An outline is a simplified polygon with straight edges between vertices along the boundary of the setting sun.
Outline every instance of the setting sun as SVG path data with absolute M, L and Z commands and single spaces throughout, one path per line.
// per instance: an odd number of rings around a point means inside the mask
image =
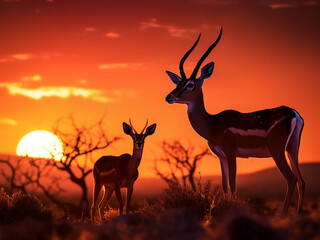
M 221 239 L 320 239 L 320 195 L 319 172 L 320 100 L 320 0 L 260 0 L 256 1 L 226 0 L 117 0 L 0 0 L 0 240 L 28 238 L 41 239 L 99 239 L 109 235 L 111 239 Z
M 63 147 L 61 142 L 57 136 L 47 131 L 37 130 L 38 131 L 33 131 L 24 136 L 20 141 L 17 147 L 17 155 L 21 156 L 25 156 L 39 158 L 52 158 L 56 160 L 60 160 L 63 155 Z

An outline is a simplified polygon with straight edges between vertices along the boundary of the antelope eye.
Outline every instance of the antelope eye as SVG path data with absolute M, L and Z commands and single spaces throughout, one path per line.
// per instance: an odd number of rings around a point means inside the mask
M 189 83 L 187 86 L 187 88 L 191 89 L 195 86 L 194 85 L 193 83 Z

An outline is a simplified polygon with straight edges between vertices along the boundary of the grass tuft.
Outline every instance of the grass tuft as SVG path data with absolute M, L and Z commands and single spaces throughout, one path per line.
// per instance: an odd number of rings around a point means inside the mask
M 52 221 L 53 217 L 52 211 L 44 206 L 41 202 L 36 196 L 29 194 L 24 194 L 20 192 L 15 193 L 11 196 L 6 193 L 4 189 L 0 189 L 0 223 L 4 223 L 19 222 L 25 219 L 32 218 L 41 221 Z
M 169 184 L 167 189 L 164 189 L 162 194 L 159 198 L 152 202 L 148 202 L 139 210 L 144 214 L 151 217 L 154 217 L 168 210 L 177 209 L 184 209 L 188 210 L 194 214 L 200 221 L 209 221 L 214 217 L 218 217 L 231 210 L 238 208 L 247 207 L 246 201 L 241 200 L 234 194 L 226 194 L 217 188 L 212 189 L 211 184 L 208 182 L 202 186 L 199 182 L 195 192 L 191 187 L 178 184 Z

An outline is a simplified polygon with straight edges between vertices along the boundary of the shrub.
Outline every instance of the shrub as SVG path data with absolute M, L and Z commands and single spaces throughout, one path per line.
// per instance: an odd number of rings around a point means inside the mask
M 187 186 L 183 186 L 179 184 L 169 184 L 167 189 L 165 189 L 158 199 L 151 203 L 146 203 L 144 207 L 139 210 L 148 216 L 157 216 L 158 214 L 171 209 L 186 209 L 192 212 L 199 220 L 204 221 L 211 220 L 212 217 L 221 215 L 229 210 L 246 206 L 246 202 L 241 200 L 234 194 L 226 194 L 222 192 L 219 188 L 212 189 L 212 188 L 209 182 L 203 185 L 199 183 L 195 192 L 191 187 Z
M 203 208 L 205 204 L 203 204 L 202 197 L 199 193 L 199 191 L 195 192 L 190 188 L 192 187 L 184 186 L 179 184 L 173 183 L 169 184 L 167 189 L 164 189 L 162 195 L 157 199 L 153 202 L 149 203 L 146 203 L 144 207 L 139 210 L 148 216 L 154 217 L 167 210 L 176 209 L 187 209 L 194 213 L 199 219 L 203 218 L 205 214 L 203 214 Z
M 44 221 L 42 220 L 48 221 L 52 220 L 53 216 L 51 210 L 43 206 L 39 199 L 35 196 L 30 194 L 24 194 L 20 192 L 16 193 L 11 196 L 7 195 L 2 188 L 0 191 L 0 223 L 5 223 L 18 222 L 25 219 L 30 218 L 37 219 L 35 220 Z
M 4 223 L 6 220 L 6 219 L 8 216 L 10 205 L 10 196 L 8 196 L 3 188 L 0 188 L 0 223 Z
M 105 215 L 101 217 L 104 218 L 105 223 L 106 222 L 110 222 L 119 215 L 119 211 L 116 209 L 110 208 L 112 207 L 108 205 L 108 207 L 109 209 L 103 212 L 105 213 L 102 215 Z
M 213 193 L 213 197 L 210 208 L 210 214 L 209 218 L 215 218 L 220 217 L 231 211 L 242 209 L 247 207 L 247 202 L 248 201 L 239 199 L 239 198 L 236 194 L 228 193 L 224 193 L 220 188 L 216 188 Z
M 36 196 L 29 194 L 23 194 L 19 192 L 12 195 L 11 205 L 12 203 L 11 212 L 11 216 L 16 220 L 14 221 L 19 221 L 24 219 L 27 218 L 33 218 L 39 220 L 51 220 L 52 218 L 52 214 L 50 210 L 44 206 Z

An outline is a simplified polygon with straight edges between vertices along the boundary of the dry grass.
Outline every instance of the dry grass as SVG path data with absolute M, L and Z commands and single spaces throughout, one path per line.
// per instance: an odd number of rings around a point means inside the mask
M 241 200 L 235 195 L 230 194 L 226 194 L 217 187 L 212 188 L 209 182 L 203 185 L 199 183 L 195 192 L 191 187 L 177 184 L 170 184 L 167 189 L 165 189 L 160 197 L 154 201 L 150 203 L 147 202 L 140 210 L 142 213 L 148 216 L 156 216 L 168 210 L 175 209 L 182 209 L 187 210 L 191 212 L 197 217 L 199 221 L 204 222 L 209 221 L 213 218 L 219 217 L 231 210 L 239 209 L 246 207 L 246 201 Z
M 88 219 L 76 221 L 61 221 L 57 220 L 51 221 L 52 215 L 44 215 L 48 210 L 34 196 L 21 194 L 9 196 L 1 189 L 0 194 L 0 239 L 8 240 L 23 239 L 53 239 L 57 240 L 64 239 L 80 239 L 84 240 L 103 239 L 125 239 L 144 240 L 151 239 L 208 240 L 235 240 L 239 239 L 286 240 L 296 240 L 301 239 L 320 240 L 320 215 L 319 206 L 320 200 L 311 200 L 306 202 L 304 214 L 300 216 L 290 213 L 289 218 L 283 219 L 278 217 L 280 202 L 254 203 L 255 208 L 250 208 L 251 202 L 244 201 L 233 195 L 224 194 L 218 188 L 212 188 L 207 184 L 198 187 L 197 191 L 190 191 L 190 188 L 181 186 L 171 186 L 163 192 L 159 198 L 146 204 L 135 212 L 117 217 L 117 210 L 109 209 L 104 215 L 106 222 L 101 224 L 91 224 Z M 4 222 L 3 219 L 9 219 L 13 217 L 16 219 Z M 257 211 L 260 205 L 265 210 Z
M 36 196 L 29 194 L 22 194 L 21 192 L 15 193 L 10 197 L 1 187 L 0 192 L 0 223 L 4 224 L 13 223 L 19 222 L 25 219 L 29 219 L 30 218 L 42 221 L 52 221 L 53 217 L 51 210 L 44 206 L 41 202 Z

